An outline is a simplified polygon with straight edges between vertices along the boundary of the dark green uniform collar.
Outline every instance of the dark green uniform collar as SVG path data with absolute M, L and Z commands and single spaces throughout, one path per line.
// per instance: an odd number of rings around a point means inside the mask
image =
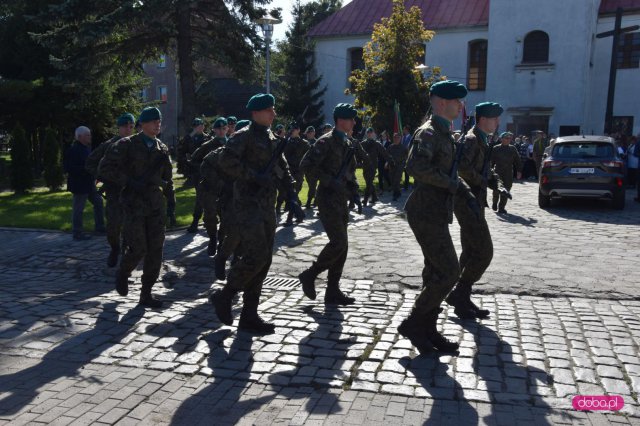
M 347 139 L 347 137 L 346 133 L 343 132 L 336 129 L 334 129 L 333 132 L 336 137 L 343 141 Z
M 254 131 L 265 132 L 269 129 L 269 126 L 264 126 L 259 124 L 252 120 L 251 127 Z
M 488 134 L 487 134 L 477 127 L 474 128 L 475 132 L 474 133 L 479 137 L 484 144 L 487 144 L 488 136 Z
M 440 128 L 439 130 L 444 131 L 447 133 L 450 133 L 451 126 L 451 122 L 448 120 L 440 116 L 434 115 L 432 117 L 432 122 L 437 123 Z
M 146 145 L 148 148 L 152 148 L 154 147 L 156 142 L 155 138 L 150 137 L 142 132 L 140 134 L 142 138 L 142 140 Z

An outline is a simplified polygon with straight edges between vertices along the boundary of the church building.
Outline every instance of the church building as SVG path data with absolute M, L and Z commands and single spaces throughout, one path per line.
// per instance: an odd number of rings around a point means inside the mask
M 463 82 L 470 90 L 465 102 L 470 113 L 476 104 L 485 101 L 500 102 L 505 108 L 499 129 L 525 135 L 537 129 L 556 135 L 603 134 L 605 130 L 605 115 L 614 37 L 595 37 L 614 28 L 616 10 L 623 7 L 622 28 L 640 25 L 640 0 L 405 0 L 405 7 L 418 6 L 421 10 L 425 28 L 437 32 L 426 46 L 425 61 L 426 66 L 440 66 L 445 77 Z M 343 94 L 351 71 L 363 66 L 362 55 L 363 47 L 370 39 L 374 24 L 392 13 L 392 0 L 355 0 L 314 27 L 308 35 L 315 41 L 316 74 L 323 76 L 322 82 L 328 89 L 324 96 L 324 115 L 330 120 L 333 106 L 340 102 L 353 102 L 353 96 Z M 620 34 L 618 45 L 613 130 L 629 134 L 640 134 L 640 30 Z

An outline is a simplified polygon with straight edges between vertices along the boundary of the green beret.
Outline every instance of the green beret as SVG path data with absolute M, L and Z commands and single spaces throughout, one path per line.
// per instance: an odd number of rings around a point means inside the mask
M 236 123 L 236 124 L 235 130 L 237 131 L 249 125 L 252 122 L 249 120 L 241 120 Z
M 373 132 L 374 132 L 374 129 L 372 127 L 368 127 L 366 130 L 366 133 Z
M 220 117 L 216 119 L 213 124 L 213 128 L 221 128 L 227 125 L 228 123 L 227 119 L 224 118 L 224 117 Z
M 322 126 L 321 130 L 322 128 L 323 130 L 328 128 L 331 129 L 334 127 L 331 124 L 327 123 L 326 123 Z
M 333 114 L 336 119 L 340 118 L 341 119 L 354 119 L 357 115 L 357 111 L 353 105 L 346 103 L 338 103 L 333 110 Z
M 230 116 L 226 118 L 228 124 L 232 124 L 237 123 L 238 120 L 237 119 L 235 116 Z
M 300 125 L 296 122 L 293 122 L 289 124 L 288 129 L 291 130 L 296 129 L 300 129 Z
M 430 94 L 437 96 L 441 98 L 449 100 L 456 99 L 461 99 L 467 96 L 468 90 L 463 84 L 456 81 L 450 80 L 446 80 L 444 81 L 440 81 L 432 85 L 430 89 Z
M 283 124 L 279 124 L 275 126 L 275 130 L 277 131 L 281 131 L 280 130 L 284 129 L 284 125 Z
M 140 124 L 141 123 L 143 123 L 162 119 L 162 115 L 160 111 L 157 107 L 148 107 L 144 108 L 139 117 Z
M 308 126 L 305 131 L 305 133 L 314 132 L 315 132 L 315 128 L 312 126 Z
M 135 123 L 135 117 L 130 113 L 123 113 L 122 115 L 118 117 L 117 122 L 116 121 L 117 126 L 123 126 L 129 123 Z
M 195 127 L 199 126 L 204 124 L 204 121 L 200 118 L 195 118 L 192 123 L 192 126 Z
M 502 114 L 504 110 L 500 104 L 492 102 L 484 102 L 476 105 L 475 110 L 476 120 L 478 116 L 479 117 L 493 118 L 498 117 Z
M 500 138 L 511 137 L 513 137 L 513 133 L 509 132 L 510 131 L 505 131 L 500 134 Z
M 273 95 L 269 94 L 264 94 L 260 93 L 255 95 L 250 98 L 246 106 L 249 111 L 258 111 L 266 109 L 275 106 L 275 99 Z

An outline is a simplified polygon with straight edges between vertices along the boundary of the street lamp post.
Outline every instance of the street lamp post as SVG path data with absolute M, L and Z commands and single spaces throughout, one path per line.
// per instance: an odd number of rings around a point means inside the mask
M 273 34 L 273 26 L 282 22 L 280 19 L 274 18 L 267 15 L 263 17 L 255 20 L 254 22 L 260 26 L 262 30 L 265 39 L 266 49 L 266 93 L 270 93 L 270 45 Z

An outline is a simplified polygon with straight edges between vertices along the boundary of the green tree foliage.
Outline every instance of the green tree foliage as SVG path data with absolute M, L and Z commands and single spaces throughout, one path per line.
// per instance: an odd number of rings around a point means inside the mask
M 246 74 L 251 67 L 255 45 L 260 43 L 253 20 L 264 15 L 266 10 L 258 6 L 267 4 L 270 0 L 154 0 L 135 1 L 105 0 L 98 2 L 79 2 L 75 0 L 59 0 L 39 14 L 39 19 L 46 21 L 49 31 L 39 33 L 39 40 L 55 49 L 57 63 L 70 65 L 78 71 L 89 68 L 103 74 L 113 67 L 113 57 L 118 58 L 120 68 L 129 70 L 145 61 L 157 59 L 159 53 L 174 53 L 177 61 L 181 87 L 182 109 L 182 122 L 188 127 L 196 114 L 197 61 L 213 61 L 228 67 L 239 75 Z
M 44 173 L 44 180 L 47 187 L 52 191 L 56 191 L 61 189 L 64 182 L 64 176 L 61 158 L 61 148 L 54 129 L 48 128 L 45 131 L 45 135 L 43 151 Z
M 23 193 L 33 187 L 33 179 L 31 157 L 29 144 L 23 127 L 18 123 L 13 130 L 11 137 L 11 165 L 10 184 L 12 189 L 17 193 Z
M 393 12 L 389 18 L 383 18 L 380 23 L 374 25 L 371 41 L 365 45 L 363 55 L 364 69 L 355 70 L 349 79 L 353 89 L 346 89 L 346 93 L 355 95 L 355 105 L 360 108 L 365 108 L 365 113 L 374 127 L 380 129 L 391 129 L 394 121 L 394 101 L 399 103 L 403 123 L 414 127 L 419 124 L 429 108 L 428 92 L 432 82 L 441 79 L 439 67 L 430 67 L 431 73 L 426 77 L 415 67 L 424 61 L 426 44 L 432 39 L 435 33 L 424 28 L 420 9 L 414 6 L 407 11 L 403 0 L 393 0 Z
M 341 0 L 318 0 L 303 4 L 298 0 L 293 7 L 293 22 L 286 33 L 286 40 L 277 46 L 281 56 L 282 64 L 276 61 L 280 58 L 276 57 L 275 65 L 280 74 L 276 79 L 274 90 L 278 98 L 282 100 L 278 108 L 278 113 L 285 116 L 298 121 L 302 126 L 311 125 L 317 126 L 323 123 L 324 118 L 321 112 L 323 104 L 322 97 L 327 87 L 320 88 L 321 76 L 313 76 L 314 63 L 313 44 L 306 35 L 311 28 L 341 8 Z

